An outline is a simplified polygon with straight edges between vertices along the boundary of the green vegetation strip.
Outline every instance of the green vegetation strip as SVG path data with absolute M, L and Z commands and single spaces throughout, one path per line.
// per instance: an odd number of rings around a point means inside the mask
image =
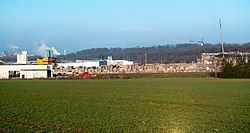
M 150 79 L 107 80 L 0 80 L 0 132 L 250 132 L 250 79 L 210 79 L 206 78 L 192 79 L 187 78 L 183 79 L 179 78 L 175 79 L 154 78 Z

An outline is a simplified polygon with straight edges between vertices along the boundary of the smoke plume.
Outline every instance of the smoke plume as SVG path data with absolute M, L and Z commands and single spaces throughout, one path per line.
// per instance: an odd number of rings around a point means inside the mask
M 11 49 L 19 49 L 19 46 L 12 44 L 10 46 Z
M 46 49 L 47 50 L 49 50 L 51 49 L 47 46 L 45 41 L 41 41 L 41 43 L 37 50 L 36 51 L 39 55 L 44 56 L 45 54 Z
M 54 55 L 60 55 L 60 54 L 56 49 L 55 47 L 51 47 L 51 49 Z
M 20 47 L 14 44 L 9 44 L 7 47 L 7 51 L 14 52 L 19 52 L 20 51 Z
M 51 48 L 48 46 L 47 46 L 45 41 L 41 41 L 41 43 L 39 47 L 37 48 L 36 53 L 39 55 L 44 56 L 46 51 L 49 50 L 51 50 L 54 55 L 60 55 L 60 54 L 56 49 L 55 47 L 51 47 Z

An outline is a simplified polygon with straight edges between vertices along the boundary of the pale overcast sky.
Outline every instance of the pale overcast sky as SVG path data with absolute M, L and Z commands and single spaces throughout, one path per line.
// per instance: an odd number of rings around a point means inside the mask
M 0 52 L 12 46 L 18 46 L 22 50 L 27 50 L 32 54 L 41 42 L 46 42 L 47 46 L 54 47 L 61 53 L 65 49 L 71 52 L 84 49 L 100 47 L 127 47 L 146 46 L 170 44 L 177 43 L 172 40 L 187 40 L 191 37 L 194 41 L 204 37 L 207 43 L 220 43 L 219 32 L 219 19 L 222 18 L 222 23 L 223 35 L 225 42 L 232 43 L 244 43 L 250 41 L 250 0 L 0 0 Z

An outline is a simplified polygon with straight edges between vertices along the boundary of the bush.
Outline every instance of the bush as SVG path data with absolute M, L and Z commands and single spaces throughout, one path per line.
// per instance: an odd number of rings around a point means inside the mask
M 220 77 L 223 78 L 250 78 L 250 62 L 243 59 L 238 59 L 235 64 L 233 61 L 229 62 L 225 60 L 223 60 L 222 67 L 222 71 Z

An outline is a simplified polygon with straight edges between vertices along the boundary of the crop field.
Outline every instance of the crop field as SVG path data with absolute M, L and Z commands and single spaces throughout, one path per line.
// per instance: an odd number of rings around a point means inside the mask
M 229 132 L 250 132 L 250 79 L 216 79 L 202 78 L 198 79 L 186 78 L 167 79 L 147 78 L 146 79 L 104 80 L 0 80 L 0 132 L 125 132 L 170 132 Z

